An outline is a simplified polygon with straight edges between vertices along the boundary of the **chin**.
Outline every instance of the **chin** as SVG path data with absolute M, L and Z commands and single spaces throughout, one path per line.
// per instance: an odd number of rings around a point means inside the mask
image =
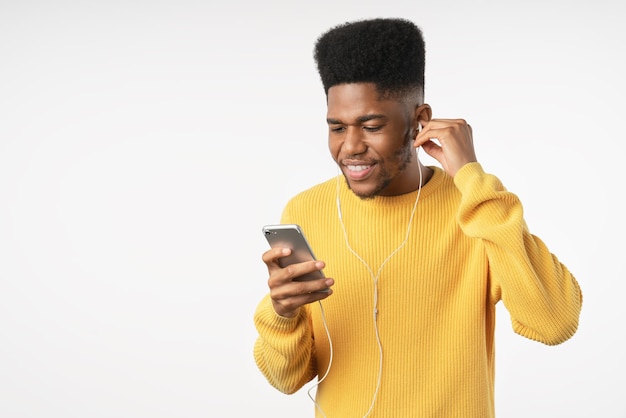
M 368 185 L 362 184 L 355 185 L 353 186 L 347 178 L 345 178 L 348 188 L 358 197 L 363 200 L 371 199 L 375 197 L 379 194 L 380 190 L 375 187 L 369 187 Z

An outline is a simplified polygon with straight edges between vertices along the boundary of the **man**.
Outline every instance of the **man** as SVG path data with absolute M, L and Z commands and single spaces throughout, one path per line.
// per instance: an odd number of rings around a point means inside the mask
M 343 174 L 293 196 L 286 206 L 280 222 L 300 224 L 319 260 L 281 268 L 277 261 L 290 251 L 278 247 L 262 254 L 269 273 L 269 293 L 259 304 L 254 319 L 259 335 L 253 351 L 258 367 L 271 384 L 285 393 L 293 393 L 318 376 L 315 404 L 318 417 L 494 417 L 494 336 L 496 305 L 501 299 L 511 315 L 513 329 L 517 334 L 553 346 L 569 339 L 577 329 L 582 300 L 581 290 L 572 274 L 525 225 L 520 200 L 494 176 L 486 173 L 476 159 L 471 128 L 463 119 L 433 119 L 431 107 L 424 102 L 424 41 L 419 27 L 403 19 L 373 19 L 339 24 L 322 35 L 315 44 L 315 60 L 326 94 L 330 153 Z M 419 147 L 441 163 L 441 167 L 424 167 L 417 158 Z M 304 282 L 293 280 L 311 271 L 323 269 L 326 278 Z

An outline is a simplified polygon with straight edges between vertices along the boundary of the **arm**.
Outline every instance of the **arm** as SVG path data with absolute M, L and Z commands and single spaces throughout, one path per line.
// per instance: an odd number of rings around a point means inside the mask
M 317 375 L 314 340 L 309 304 L 326 298 L 333 293 L 329 287 L 335 283 L 332 279 L 326 278 L 304 281 L 294 281 L 293 279 L 323 268 L 325 263 L 318 261 L 309 261 L 293 264 L 284 268 L 279 265 L 278 259 L 291 253 L 288 248 L 272 248 L 263 254 L 262 259 L 267 267 L 269 275 L 268 283 L 269 293 L 259 304 L 254 316 L 254 322 L 259 335 L 254 346 L 254 357 L 257 365 L 271 385 L 285 393 L 294 393 Z M 327 292 L 318 292 L 323 289 L 329 289 Z
M 485 173 L 477 161 L 474 149 L 472 128 L 464 119 L 434 119 L 427 121 L 422 121 L 424 128 L 417 136 L 414 142 L 415 147 L 422 146 L 426 152 L 441 163 L 443 168 L 454 180 L 462 195 L 458 216 L 459 225 L 468 236 L 483 240 L 489 264 L 491 300 L 495 303 L 502 300 L 511 316 L 515 332 L 528 338 L 552 345 L 558 344 L 570 338 L 577 330 L 582 302 L 582 293 L 576 280 L 563 264 L 552 254 L 540 239 L 530 234 L 523 217 L 523 209 L 518 197 L 507 191 L 496 177 Z M 439 143 L 433 142 L 434 137 Z
M 301 307 L 296 316 L 289 318 L 280 316 L 275 312 L 268 294 L 259 304 L 254 316 L 254 323 L 259 334 L 254 347 L 254 357 L 257 365 L 270 384 L 282 392 L 290 394 L 295 392 L 317 375 L 314 358 L 314 344 L 308 306 Z
M 485 173 L 479 163 L 469 163 L 460 169 L 454 179 L 462 195 L 458 216 L 459 225 L 468 236 L 481 239 L 484 244 L 489 262 L 492 300 L 496 303 L 501 298 L 510 314 L 515 332 L 530 339 L 553 345 L 564 342 L 576 332 L 582 303 L 582 295 L 578 283 L 565 266 L 552 254 L 541 240 L 530 233 L 524 220 L 522 206 L 517 196 L 507 191 L 496 177 Z

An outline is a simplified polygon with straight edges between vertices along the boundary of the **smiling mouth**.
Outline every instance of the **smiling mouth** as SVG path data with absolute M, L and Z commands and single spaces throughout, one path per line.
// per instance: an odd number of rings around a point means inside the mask
M 377 165 L 373 163 L 367 164 L 361 164 L 347 163 L 343 165 L 345 166 L 344 174 L 351 180 L 357 181 L 366 179 L 372 172 L 373 168 Z
M 370 165 L 346 165 L 346 167 L 349 171 L 358 172 L 366 170 L 370 168 L 372 166 Z

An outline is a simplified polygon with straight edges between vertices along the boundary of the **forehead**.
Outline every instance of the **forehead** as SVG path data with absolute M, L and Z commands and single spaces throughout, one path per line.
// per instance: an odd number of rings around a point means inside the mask
M 373 83 L 349 83 L 336 85 L 332 87 L 328 90 L 327 103 L 327 118 L 342 121 L 346 123 L 366 115 L 375 114 L 384 115 L 389 118 L 395 118 L 404 114 L 404 107 L 401 102 L 391 99 L 383 99 Z

